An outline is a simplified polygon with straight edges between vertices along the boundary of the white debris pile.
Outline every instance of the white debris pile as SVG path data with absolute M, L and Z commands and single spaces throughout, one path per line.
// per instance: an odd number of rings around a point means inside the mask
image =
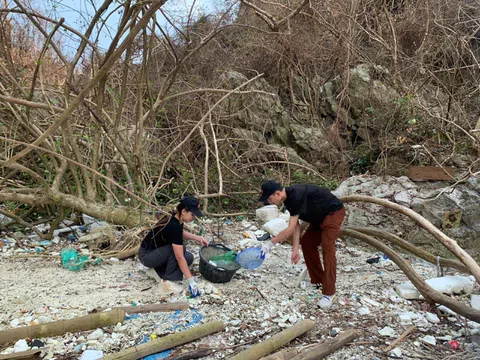
M 302 258 L 298 265 L 290 264 L 291 248 L 289 244 L 276 246 L 270 257 L 256 270 L 238 270 L 229 283 L 212 284 L 202 278 L 198 270 L 198 244 L 187 242 L 187 248 L 195 254 L 193 272 L 198 278 L 202 295 L 193 299 L 187 297 L 187 292 L 177 295 L 164 295 L 158 284 L 137 267 L 138 260 L 130 259 L 88 267 L 76 272 L 63 269 L 58 258 L 52 257 L 19 259 L 10 257 L 3 251 L 0 263 L 0 288 L 7 289 L 0 299 L 0 330 L 84 316 L 93 309 L 182 301 L 190 302 L 190 309 L 176 312 L 130 315 L 127 320 L 114 326 L 39 340 L 44 343 L 42 354 L 45 359 L 68 357 L 87 360 L 110 354 L 200 322 L 222 320 L 226 325 L 225 331 L 201 339 L 173 351 L 194 350 L 203 347 L 211 347 L 219 350 L 204 358 L 209 360 L 226 358 L 238 350 L 241 344 L 256 343 L 304 319 L 311 319 L 317 322 L 317 327 L 289 344 L 300 349 L 338 335 L 342 331 L 353 328 L 363 330 L 358 344 L 347 346 L 330 355 L 328 359 L 373 359 L 410 327 L 415 325 L 415 331 L 391 350 L 390 355 L 405 358 L 436 358 L 452 354 L 454 341 L 459 343 L 459 351 L 468 354 L 480 354 L 480 347 L 472 340 L 480 331 L 480 324 L 465 320 L 445 307 L 434 308 L 417 298 L 404 298 L 397 290 L 407 279 L 398 267 L 390 265 L 388 259 L 372 264 L 366 262 L 375 254 L 366 249 L 353 248 L 340 241 L 337 254 L 338 264 L 336 301 L 328 312 L 316 307 L 322 293 L 305 277 L 305 264 Z M 257 238 L 264 234 L 260 228 L 269 221 L 280 219 L 281 214 L 268 210 L 261 220 L 246 219 L 230 222 L 223 228 L 223 234 L 215 240 L 237 251 L 243 248 L 263 245 Z M 477 309 L 480 305 L 480 289 L 466 277 L 448 275 L 439 283 L 454 296 L 459 292 L 467 292 L 460 300 Z M 413 261 L 412 266 L 425 279 L 435 278 L 437 269 L 434 265 Z M 23 339 L 0 350 L 5 354 L 32 348 L 31 339 Z M 60 245 L 68 240 L 62 238 Z

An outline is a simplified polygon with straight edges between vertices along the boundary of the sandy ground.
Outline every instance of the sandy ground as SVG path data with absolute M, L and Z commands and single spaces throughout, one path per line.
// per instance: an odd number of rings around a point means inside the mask
M 424 301 L 405 301 L 397 297 L 393 288 L 408 278 L 395 266 L 370 265 L 365 261 L 374 254 L 366 249 L 355 248 L 352 244 L 340 242 L 338 246 L 338 274 L 336 302 L 330 311 L 320 310 L 316 305 L 320 294 L 312 286 L 302 290 L 298 285 L 298 277 L 305 267 L 303 258 L 297 266 L 290 263 L 290 245 L 278 246 L 258 270 L 239 270 L 228 284 L 210 284 L 198 276 L 204 292 L 200 298 L 189 300 L 193 309 L 182 311 L 176 318 L 170 313 L 154 313 L 135 317 L 117 325 L 96 332 L 92 331 L 45 339 L 44 359 L 78 359 L 84 349 L 93 349 L 113 353 L 139 343 L 146 336 L 161 336 L 195 321 L 223 320 L 227 326 L 225 331 L 175 349 L 171 356 L 203 347 L 209 347 L 218 350 L 205 359 L 224 358 L 270 336 L 302 319 L 313 319 L 316 323 L 316 328 L 289 344 L 299 349 L 321 341 L 349 328 L 359 329 L 362 334 L 358 340 L 331 355 L 327 359 L 383 359 L 387 356 L 381 351 L 412 324 L 400 324 L 399 313 L 411 312 L 420 316 L 412 321 L 418 326 L 416 332 L 399 345 L 398 355 L 386 354 L 391 358 L 418 359 L 472 359 L 479 355 L 470 335 L 478 331 L 477 324 L 469 323 L 457 316 L 444 317 L 437 325 L 425 320 L 426 311 L 433 311 Z M 0 300 L 0 329 L 72 318 L 85 315 L 93 308 L 137 304 L 146 304 L 186 300 L 186 295 L 164 296 L 156 282 L 137 267 L 138 262 L 135 258 L 111 264 L 92 265 L 81 271 L 74 272 L 61 268 L 59 259 L 15 258 L 0 256 L 0 286 L 2 293 Z M 240 223 L 224 227 L 225 244 L 235 247 L 242 238 Z M 414 268 L 426 278 L 436 276 L 436 267 L 414 260 Z M 442 336 L 457 338 L 461 349 L 453 351 L 447 341 Z M 423 344 L 421 338 L 430 334 L 437 338 L 435 346 Z M 388 326 L 394 329 L 392 337 L 379 336 L 378 331 Z M 198 272 L 198 246 L 189 245 L 189 249 L 196 255 L 194 270 Z M 367 308 L 370 314 L 360 315 L 359 308 Z M 8 346 L 2 346 L 0 350 L 9 352 Z M 467 302 L 469 297 L 464 295 L 462 299 Z M 66 244 L 59 243 L 57 250 Z

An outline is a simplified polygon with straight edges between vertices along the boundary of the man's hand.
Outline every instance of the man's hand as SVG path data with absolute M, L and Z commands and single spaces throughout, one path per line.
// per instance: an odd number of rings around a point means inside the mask
M 293 264 L 297 264 L 300 259 L 300 257 L 299 250 L 294 248 L 292 251 L 292 253 L 291 260 Z
M 273 246 L 273 244 L 270 240 L 263 245 L 261 250 L 262 258 L 265 258 L 270 252 Z
M 202 237 L 198 240 L 202 246 L 208 246 L 209 244 L 208 240 Z
M 192 296 L 192 297 L 196 297 L 200 295 L 200 291 L 198 285 L 195 280 L 194 277 L 192 277 L 188 279 L 189 289 Z

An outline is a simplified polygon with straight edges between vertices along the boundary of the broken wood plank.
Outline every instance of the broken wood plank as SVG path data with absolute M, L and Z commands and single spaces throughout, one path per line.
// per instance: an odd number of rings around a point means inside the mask
M 296 356 L 291 360 L 312 360 L 321 359 L 325 357 L 339 349 L 359 336 L 360 336 L 360 332 L 354 329 L 350 329 L 340 334 L 336 337 L 325 341 Z
M 452 167 L 425 166 L 412 166 L 408 168 L 408 176 L 411 180 L 418 181 L 427 181 L 431 180 L 440 181 L 455 181 L 455 175 L 456 169 Z
M 0 344 L 11 343 L 21 339 L 30 338 L 32 339 L 56 336 L 62 335 L 68 332 L 72 333 L 81 331 L 85 331 L 117 324 L 124 321 L 125 316 L 125 312 L 120 309 L 92 314 L 67 320 L 62 320 L 38 325 L 15 328 L 3 331 L 0 331 Z
M 0 360 L 7 360 L 11 359 L 16 360 L 29 360 L 40 359 L 40 357 L 42 349 L 35 349 L 33 350 L 23 351 L 21 352 L 3 355 L 0 355 Z
M 387 347 L 384 350 L 385 353 L 387 353 L 391 350 L 393 349 L 401 342 L 405 339 L 412 333 L 416 330 L 416 326 L 411 326 L 404 332 L 392 343 Z
M 199 339 L 203 337 L 223 330 L 226 326 L 220 321 L 207 322 L 208 323 L 196 326 L 189 329 L 160 338 L 155 339 L 147 343 L 131 347 L 114 354 L 109 354 L 102 358 L 104 360 L 136 360 L 174 347 L 180 345 Z
M 292 359 L 299 354 L 296 348 L 287 348 L 265 357 L 264 357 L 259 360 L 288 360 Z
M 315 324 L 312 320 L 303 320 L 294 325 L 251 347 L 230 358 L 230 360 L 257 360 L 273 352 L 279 348 L 287 344 L 294 339 L 308 331 L 314 328 Z
M 166 312 L 180 310 L 184 310 L 189 309 L 189 302 L 173 302 L 175 303 L 152 304 L 134 306 L 114 307 L 110 309 L 118 309 L 122 310 L 126 313 L 131 314 L 135 314 L 153 312 Z M 109 308 L 97 308 L 93 310 L 92 309 L 91 313 L 96 313 L 104 311 Z

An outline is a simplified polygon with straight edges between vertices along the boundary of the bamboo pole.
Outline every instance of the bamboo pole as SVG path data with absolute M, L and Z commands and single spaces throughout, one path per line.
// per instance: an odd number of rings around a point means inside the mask
M 265 357 L 264 357 L 259 360 L 289 360 L 293 358 L 297 355 L 298 355 L 298 352 L 296 348 L 287 348 Z
M 150 341 L 146 343 L 126 349 L 117 353 L 108 355 L 102 358 L 104 360 L 137 360 L 152 354 L 156 353 L 199 339 L 203 337 L 223 330 L 225 326 L 220 320 L 207 323 L 183 331 Z
M 27 360 L 40 359 L 41 351 L 43 350 L 39 349 L 24 351 L 21 352 L 4 355 L 0 355 L 0 360 Z
M 151 304 L 135 306 L 113 307 L 112 310 L 117 309 L 123 310 L 126 313 L 131 314 L 135 314 L 153 312 L 166 312 L 180 310 L 186 310 L 190 307 L 188 302 L 174 302 L 176 303 Z M 97 308 L 92 311 L 92 313 L 101 312 L 109 308 Z
M 0 344 L 11 343 L 21 339 L 30 338 L 42 338 L 46 337 L 59 336 L 69 332 L 72 333 L 81 331 L 85 331 L 117 324 L 124 321 L 125 313 L 123 310 L 118 309 L 110 311 L 92 314 L 67 320 L 61 320 L 44 324 L 10 329 L 0 332 Z
M 350 329 L 332 339 L 329 339 L 324 342 L 319 344 L 300 354 L 293 358 L 292 360 L 312 360 L 321 359 L 334 352 L 342 347 L 348 343 L 352 341 L 360 335 L 359 331 L 352 329 Z
M 299 336 L 314 328 L 315 324 L 312 320 L 303 320 L 273 336 L 249 348 L 230 358 L 230 360 L 257 360 L 269 354 L 288 343 Z

